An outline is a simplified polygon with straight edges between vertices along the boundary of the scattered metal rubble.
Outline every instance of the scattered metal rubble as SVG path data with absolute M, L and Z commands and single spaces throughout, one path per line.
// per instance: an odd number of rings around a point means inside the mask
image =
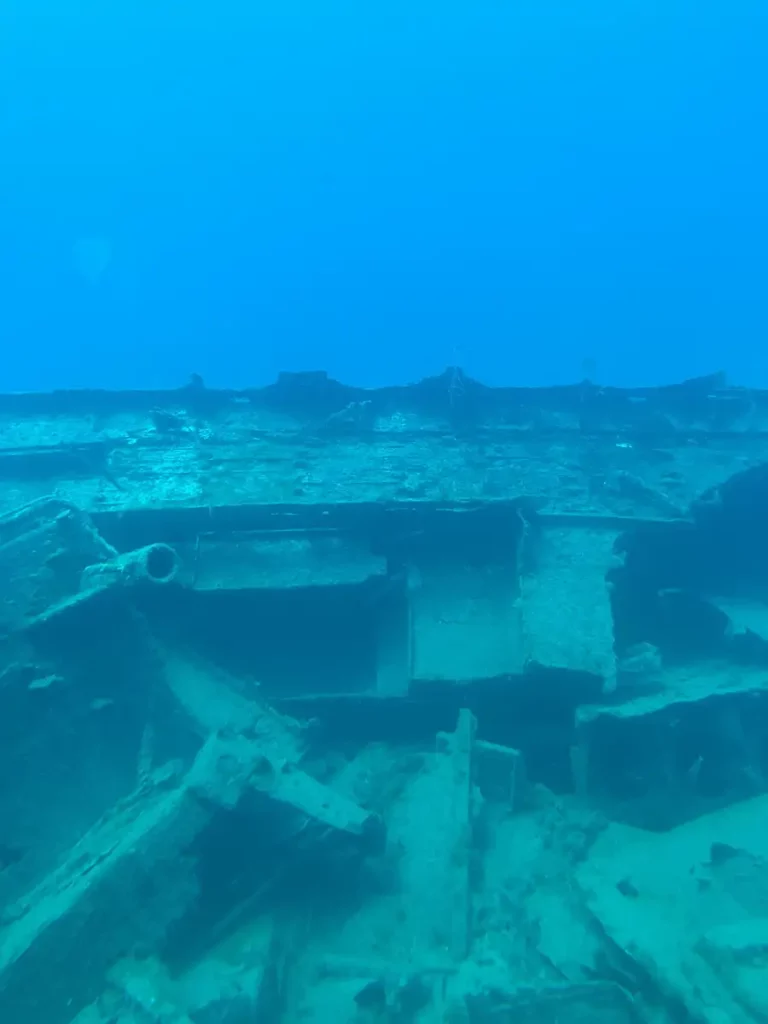
M 266 391 L 219 394 L 198 386 L 167 395 L 0 396 L 0 1013 L 4 1024 L 307 1024 L 720 1023 L 755 1024 L 768 1016 L 760 975 L 768 948 L 768 851 L 761 826 L 768 797 L 768 589 L 765 572 L 768 471 L 761 460 L 768 412 L 765 395 L 727 390 L 717 378 L 659 391 L 615 392 L 592 388 L 494 392 L 465 379 L 451 391 L 455 373 L 412 388 L 358 393 L 313 374 L 284 379 Z

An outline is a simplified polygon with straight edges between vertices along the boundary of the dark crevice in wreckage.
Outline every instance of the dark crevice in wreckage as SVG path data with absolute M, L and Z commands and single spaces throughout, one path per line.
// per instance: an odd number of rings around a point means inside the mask
M 768 1016 L 759 965 L 768 881 L 768 846 L 760 823 L 768 809 L 768 462 L 768 394 L 729 387 L 720 375 L 659 389 L 486 388 L 455 368 L 412 386 L 363 391 L 315 374 L 286 374 L 263 390 L 214 391 L 199 381 L 170 392 L 83 391 L 0 396 L 0 1010 L 7 1024 L 157 1024 L 490 1022 L 506 1020 L 648 1022 L 724 1019 L 750 1024 Z

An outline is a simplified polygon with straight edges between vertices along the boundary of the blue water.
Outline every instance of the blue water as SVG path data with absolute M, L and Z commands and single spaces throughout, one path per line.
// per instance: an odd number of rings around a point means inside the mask
M 767 6 L 759 1 L 647 3 L 639 0 L 426 2 L 203 3 L 4 0 L 0 25 L 0 390 L 77 386 L 144 387 L 176 385 L 194 370 L 213 386 L 267 383 L 281 369 L 323 368 L 347 382 L 366 385 L 409 381 L 456 363 L 488 383 L 567 383 L 588 374 L 605 383 L 639 384 L 671 381 L 725 367 L 740 384 L 768 383 L 766 280 L 768 137 Z

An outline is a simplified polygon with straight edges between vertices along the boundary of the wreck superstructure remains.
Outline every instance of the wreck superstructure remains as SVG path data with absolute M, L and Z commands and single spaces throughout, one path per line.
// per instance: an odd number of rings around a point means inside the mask
M 7 1022 L 281 1022 L 591 1021 L 759 1021 L 768 1011 L 755 979 L 768 897 L 768 847 L 755 824 L 768 806 L 768 563 L 764 524 L 768 506 L 768 394 L 727 387 L 718 376 L 663 389 L 488 389 L 454 371 L 409 387 L 363 392 L 314 374 L 284 375 L 271 388 L 214 392 L 197 380 L 177 391 L 0 396 L 0 905 L 0 1011 Z M 663 893 L 684 892 L 673 953 L 663 945 Z

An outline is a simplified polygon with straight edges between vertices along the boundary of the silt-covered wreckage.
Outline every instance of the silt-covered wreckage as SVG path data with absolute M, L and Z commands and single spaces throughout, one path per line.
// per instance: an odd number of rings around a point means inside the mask
M 67 392 L 0 396 L 0 1016 L 5 1024 L 550 1024 L 751 1023 L 768 1018 L 764 972 L 768 938 L 768 395 L 709 378 L 661 389 L 487 388 L 452 370 L 409 387 L 359 391 L 314 373 L 281 376 L 270 388 L 238 392 L 211 391 L 198 380 L 171 392 Z

